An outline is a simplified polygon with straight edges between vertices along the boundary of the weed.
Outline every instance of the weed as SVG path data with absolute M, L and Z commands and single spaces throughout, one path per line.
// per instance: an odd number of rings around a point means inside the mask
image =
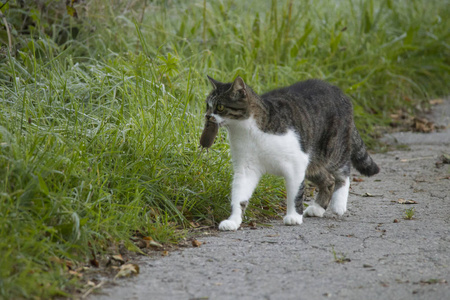
M 407 220 L 412 220 L 414 218 L 415 212 L 415 208 L 409 208 L 411 209 L 406 209 L 404 213 L 404 219 Z
M 350 262 L 351 260 L 349 258 L 348 259 L 344 253 L 337 254 L 337 253 L 334 248 L 334 246 L 332 246 L 332 252 L 334 259 L 335 262 L 337 263 L 341 263 Z

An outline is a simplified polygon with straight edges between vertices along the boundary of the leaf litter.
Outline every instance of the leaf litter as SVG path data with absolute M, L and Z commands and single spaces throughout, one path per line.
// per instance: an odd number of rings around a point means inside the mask
M 417 204 L 417 201 L 413 200 L 403 199 L 404 198 L 399 198 L 397 201 L 397 203 L 402 204 Z

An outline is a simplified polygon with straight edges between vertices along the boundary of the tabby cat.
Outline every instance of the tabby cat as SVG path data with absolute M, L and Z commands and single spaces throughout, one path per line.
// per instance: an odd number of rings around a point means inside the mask
M 285 177 L 287 193 L 287 213 L 283 220 L 286 225 L 301 225 L 303 216 L 322 217 L 328 206 L 334 214 L 341 216 L 346 212 L 350 181 L 349 179 L 351 163 L 362 175 L 371 176 L 379 173 L 379 168 L 369 155 L 353 121 L 353 110 L 351 102 L 340 89 L 320 80 L 308 80 L 296 83 L 290 86 L 277 89 L 259 96 L 239 76 L 231 83 L 222 83 L 208 76 L 213 89 L 206 100 L 207 107 L 205 128 L 201 143 L 204 147 L 210 147 L 219 127 L 225 127 L 228 131 L 234 171 L 231 200 L 232 212 L 230 217 L 219 224 L 219 230 L 236 230 L 241 226 L 242 216 L 262 174 L 269 173 Z M 314 202 L 303 211 L 304 182 L 305 178 L 317 186 L 319 191 Z

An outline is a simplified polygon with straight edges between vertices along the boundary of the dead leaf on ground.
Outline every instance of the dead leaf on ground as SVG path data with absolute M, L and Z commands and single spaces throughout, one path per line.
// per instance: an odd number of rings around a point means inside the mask
M 434 122 L 428 120 L 424 118 L 415 117 L 413 120 L 413 131 L 425 133 L 429 133 L 434 131 L 435 129 L 435 127 Z
M 194 239 L 193 241 L 192 239 L 192 246 L 195 247 L 200 247 L 201 244 L 202 246 L 202 242 L 199 241 Z
M 399 198 L 397 202 L 400 204 L 417 204 L 417 202 L 413 200 L 408 200 L 401 198 Z
M 70 275 L 77 276 L 75 277 L 82 278 L 83 276 L 84 275 L 80 273 L 72 270 L 70 270 L 68 271 Z
M 361 178 L 355 178 L 357 177 L 353 178 L 353 182 L 362 182 L 365 180 Z
M 138 275 L 140 270 L 138 265 L 136 264 L 126 264 L 121 266 L 119 271 L 115 277 L 114 279 L 119 278 L 128 277 L 132 275 Z
M 90 260 L 91 265 L 97 268 L 98 268 L 100 264 L 99 265 L 99 261 L 95 258 L 94 258 Z
M 430 105 L 434 105 L 443 104 L 444 100 L 440 98 L 436 99 L 429 100 Z
M 112 259 L 121 263 L 125 263 L 125 261 L 122 256 L 123 255 L 117 254 L 119 255 L 115 255 L 111 256 Z
M 73 263 L 70 261 L 56 257 L 56 256 L 52 257 L 51 256 L 50 261 L 51 261 L 58 264 L 63 265 L 64 265 L 69 269 L 67 270 L 72 270 L 73 268 Z
M 441 284 L 445 284 L 448 282 L 444 279 L 436 279 L 432 278 L 434 279 L 422 280 L 418 283 L 422 285 L 428 285 Z
M 384 195 L 379 195 L 371 194 L 367 192 L 363 194 L 362 197 L 380 197 Z
M 367 192 L 363 194 L 361 194 L 349 191 L 351 192 L 348 193 L 362 197 L 382 197 L 385 195 L 381 194 L 372 194 Z
M 93 282 L 94 281 L 89 280 L 87 283 L 88 284 L 86 285 L 92 287 L 97 285 Z
M 162 244 L 159 243 L 153 240 L 153 238 L 149 236 L 145 237 L 143 239 L 146 243 L 148 248 L 149 246 L 156 247 L 163 247 Z
M 196 228 L 200 226 L 197 222 L 192 222 L 191 220 L 190 224 L 192 228 Z
M 169 252 L 168 251 L 164 251 L 160 254 L 163 256 L 168 256 L 169 254 Z
M 423 177 L 418 177 L 414 179 L 414 181 L 419 183 L 420 182 L 427 182 L 427 178 Z

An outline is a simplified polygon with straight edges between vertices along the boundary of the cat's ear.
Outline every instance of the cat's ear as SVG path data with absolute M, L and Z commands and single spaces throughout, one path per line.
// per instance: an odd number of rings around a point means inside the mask
M 234 81 L 231 88 L 234 92 L 241 91 L 243 91 L 240 93 L 243 93 L 245 95 L 247 95 L 247 88 L 245 83 L 243 79 L 239 76 L 234 80 Z
M 218 86 L 222 84 L 222 83 L 214 79 L 207 75 L 207 77 L 209 80 L 211 84 L 214 89 L 217 89 Z

